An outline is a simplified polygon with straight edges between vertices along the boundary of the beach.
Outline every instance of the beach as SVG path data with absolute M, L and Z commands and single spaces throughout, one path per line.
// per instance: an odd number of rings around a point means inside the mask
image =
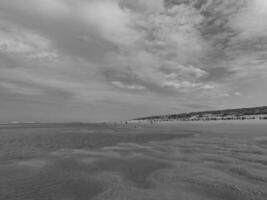
M 0 131 L 0 172 L 1 176 L 0 185 L 0 199 L 11 200 L 38 200 L 49 199 L 53 200 L 100 199 L 161 199 L 169 200 L 176 199 L 205 200 L 209 199 L 242 200 L 262 200 L 267 198 L 267 123 L 226 123 L 190 123 L 151 125 L 131 125 L 114 127 L 111 123 L 105 126 L 85 124 L 60 124 L 1 126 Z

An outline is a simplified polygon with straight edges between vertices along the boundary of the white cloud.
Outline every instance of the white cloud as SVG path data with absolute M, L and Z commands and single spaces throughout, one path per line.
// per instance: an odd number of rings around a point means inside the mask
M 177 82 L 174 82 L 168 81 L 164 83 L 163 86 L 166 87 L 172 87 L 176 89 L 179 89 L 181 86 L 181 84 Z
M 123 84 L 122 82 L 116 81 L 112 81 L 112 84 L 117 87 L 120 88 L 134 90 L 141 90 L 145 89 L 145 87 L 140 85 L 133 85 Z
M 166 78 L 173 79 L 178 79 L 178 78 L 182 79 L 186 79 L 193 80 L 201 78 L 208 76 L 208 73 L 205 71 L 196 67 L 191 66 L 193 65 L 185 66 L 174 62 L 170 62 L 168 61 L 164 63 L 162 69 L 163 70 L 171 71 L 172 72 L 168 74 L 167 73 Z
M 159 13 L 164 11 L 165 10 L 164 5 L 164 0 L 134 0 L 136 1 L 130 0 L 119 0 L 121 6 L 126 8 L 131 9 L 137 12 L 143 12 L 145 13 L 150 12 L 154 12 Z
M 226 93 L 222 93 L 221 96 L 224 97 L 230 97 L 230 94 Z
M 207 84 L 203 85 L 203 88 L 206 89 L 214 89 L 215 87 L 215 86 Z
M 168 81 L 164 82 L 163 86 L 165 87 L 169 87 L 177 89 L 183 89 L 183 91 L 185 91 L 184 89 L 189 89 L 187 90 L 194 89 L 208 89 L 206 90 L 214 89 L 215 87 L 215 86 L 207 84 L 201 83 L 197 83 L 186 81 Z
M 92 1 L 82 4 L 82 14 L 86 23 L 91 26 L 94 26 L 99 29 L 100 33 L 107 39 L 118 44 L 130 44 L 134 42 L 138 38 L 139 34 L 131 27 L 132 21 L 130 13 L 126 10 L 124 10 L 120 7 L 118 2 L 114 0 L 92 0 Z
M 239 92 L 238 92 L 233 93 L 237 96 L 241 96 L 243 95 Z
M 202 21 L 202 17 L 197 11 L 192 8 L 187 6 L 182 5 L 180 6 L 176 6 L 168 10 L 163 14 L 158 14 L 150 15 L 146 23 L 146 26 L 149 27 L 146 33 L 146 44 L 148 49 L 154 53 L 162 57 L 166 58 L 173 59 L 182 64 L 188 63 L 198 59 L 204 55 L 206 47 L 206 43 L 202 39 L 200 33 L 197 27 Z
M 164 76 L 166 77 L 164 78 L 169 79 L 177 79 L 178 75 L 175 73 L 171 73 Z
M 230 22 L 230 26 L 234 29 L 240 32 L 242 38 L 244 39 L 249 38 L 262 37 L 266 37 L 267 27 L 267 1 L 265 0 L 251 0 L 247 2 L 247 6 L 242 9 L 241 12 L 237 13 L 234 17 L 232 21 Z
M 56 59 L 58 56 L 55 49 L 52 46 L 52 45 L 49 40 L 35 33 L 16 26 L 9 23 L 8 22 L 0 21 L 0 52 L 5 53 L 12 55 L 22 56 L 26 58 L 34 59 L 36 58 L 40 59 L 45 58 L 49 58 L 49 60 Z
M 192 74 L 192 75 L 196 77 L 194 78 L 201 78 L 207 76 L 208 74 L 207 72 L 201 69 L 191 66 L 187 67 L 184 67 L 183 72 L 184 73 Z
M 138 85 L 145 83 L 155 91 L 159 91 L 166 87 L 178 88 L 183 87 L 184 89 L 188 88 L 204 88 L 204 84 L 196 85 L 192 82 L 196 82 L 201 78 L 205 77 L 209 74 L 205 70 L 192 66 L 191 62 L 195 62 L 205 55 L 205 47 L 207 46 L 201 36 L 197 26 L 202 22 L 202 18 L 196 10 L 187 6 L 175 6 L 175 7 L 167 10 L 163 10 L 159 12 L 149 12 L 145 14 L 141 13 L 133 13 L 133 9 L 126 12 L 131 16 L 125 19 L 137 18 L 140 26 L 137 28 L 131 20 L 127 22 L 132 24 L 131 28 L 135 28 L 135 30 L 143 33 L 135 36 L 139 36 L 138 37 L 135 43 L 130 45 L 126 48 L 123 46 L 120 50 L 119 55 L 115 55 L 113 59 L 117 62 L 108 68 L 115 68 L 117 73 L 123 73 L 123 79 L 127 78 L 125 74 L 129 75 L 129 79 L 133 78 L 134 84 Z M 119 88 L 123 86 L 117 83 L 116 83 Z M 128 23 L 123 23 L 119 20 L 121 24 L 126 24 Z M 115 79 L 114 81 L 119 81 L 121 80 Z M 130 5 L 128 9 L 132 9 Z M 117 39 L 122 37 L 116 37 Z

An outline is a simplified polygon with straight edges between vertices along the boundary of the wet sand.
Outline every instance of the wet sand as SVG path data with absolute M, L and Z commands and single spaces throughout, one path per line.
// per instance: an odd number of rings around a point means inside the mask
M 118 200 L 122 199 L 137 200 L 143 199 L 164 200 L 260 200 L 267 199 L 267 123 L 243 122 L 234 123 L 230 122 L 222 122 L 218 123 L 188 123 L 142 124 L 114 127 L 110 125 L 103 126 L 85 124 L 81 125 L 77 124 L 16 125 L 0 126 L 0 200 L 66 200 L 111 199 Z

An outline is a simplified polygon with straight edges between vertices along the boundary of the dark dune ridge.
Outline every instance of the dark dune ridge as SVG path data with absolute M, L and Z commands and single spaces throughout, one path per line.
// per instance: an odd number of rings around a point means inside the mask
M 115 127 L 108 125 L 102 126 L 98 125 L 58 124 L 27 125 L 0 127 L 0 199 L 11 200 L 67 200 L 134 199 L 199 200 L 260 200 L 267 199 L 267 149 L 264 144 L 267 140 L 267 124 L 261 123 L 257 124 L 237 123 L 184 124 L 155 125 L 134 125 Z

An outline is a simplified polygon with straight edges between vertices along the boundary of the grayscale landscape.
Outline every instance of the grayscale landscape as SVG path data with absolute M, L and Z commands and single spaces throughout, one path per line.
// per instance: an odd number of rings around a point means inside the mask
M 123 200 L 157 200 L 246 200 L 263 200 L 267 198 L 267 123 L 251 121 L 249 122 L 211 122 L 165 123 L 152 125 L 146 124 L 131 124 L 127 126 L 120 124 L 115 125 L 111 124 L 34 124 L 0 125 L 0 200 L 102 200 L 106 199 Z
M 267 0 L 0 0 L 0 200 L 267 200 Z

